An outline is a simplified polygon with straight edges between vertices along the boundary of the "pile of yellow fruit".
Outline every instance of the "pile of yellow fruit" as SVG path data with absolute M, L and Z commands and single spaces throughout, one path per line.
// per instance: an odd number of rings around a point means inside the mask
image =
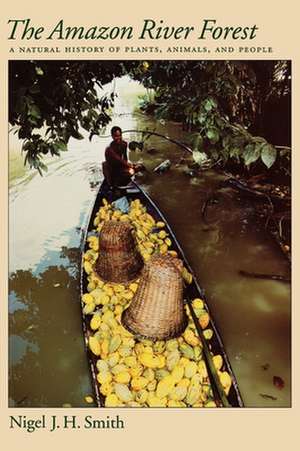
M 88 236 L 89 249 L 84 253 L 84 266 L 88 279 L 87 292 L 82 297 L 83 314 L 91 316 L 90 323 L 91 332 L 88 345 L 93 354 L 98 357 L 97 364 L 97 378 L 101 392 L 105 397 L 105 407 L 216 407 L 207 372 L 206 364 L 202 357 L 202 345 L 195 331 L 196 327 L 187 308 L 189 320 L 187 328 L 179 338 L 163 341 L 139 340 L 122 326 L 120 319 L 123 311 L 129 304 L 138 288 L 139 279 L 128 285 L 122 284 L 106 283 L 99 278 L 92 268 L 98 257 L 98 236 Z M 153 253 L 169 253 L 176 257 L 176 252 L 170 249 L 172 243 L 165 229 L 164 222 L 156 222 L 139 200 L 131 201 L 129 213 L 124 215 L 120 210 L 115 210 L 105 199 L 94 220 L 95 232 L 99 232 L 105 220 L 129 221 L 134 227 L 139 250 L 146 262 Z M 209 316 L 201 299 L 193 299 L 192 304 L 206 340 L 212 339 L 213 331 L 209 327 Z M 228 394 L 232 382 L 229 374 L 222 370 L 223 360 L 221 355 L 214 355 L 213 361 L 226 394 Z M 192 283 L 192 276 L 184 267 L 182 275 L 186 283 Z

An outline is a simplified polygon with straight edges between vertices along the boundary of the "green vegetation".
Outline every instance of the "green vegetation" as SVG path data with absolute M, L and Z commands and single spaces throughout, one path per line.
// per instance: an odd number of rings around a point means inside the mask
M 41 172 L 47 168 L 43 161 L 44 154 L 57 155 L 67 150 L 67 144 L 70 138 L 81 139 L 80 128 L 87 130 L 91 139 L 93 135 L 101 133 L 101 128 L 109 123 L 111 111 L 114 101 L 114 95 L 99 97 L 96 86 L 100 87 L 118 77 L 126 74 L 141 82 L 151 94 L 143 106 L 145 111 L 153 113 L 159 118 L 178 120 L 192 135 L 195 160 L 200 160 L 203 153 L 208 154 L 210 158 L 223 164 L 233 161 L 249 169 L 259 162 L 267 168 L 272 167 L 278 156 L 278 152 L 272 143 L 266 138 L 265 128 L 268 117 L 267 105 L 270 100 L 287 99 L 286 105 L 289 111 L 290 95 L 290 64 L 285 61 L 127 61 L 44 61 L 11 61 L 9 74 L 10 90 L 10 103 L 9 120 L 11 124 L 17 126 L 19 139 L 24 140 L 22 149 L 25 153 L 25 163 Z M 288 160 L 282 164 L 288 167 L 290 155 L 285 151 L 282 157 Z
M 275 147 L 264 137 L 268 120 L 267 108 L 271 100 L 286 98 L 290 100 L 290 66 L 288 62 L 280 61 L 151 61 L 142 63 L 132 71 L 134 78 L 142 82 L 144 86 L 155 92 L 152 100 L 144 99 L 142 107 L 146 112 L 154 113 L 158 119 L 172 119 L 182 122 L 183 126 L 193 134 L 193 145 L 196 162 L 200 160 L 203 152 L 207 153 L 214 161 L 220 160 L 224 165 L 231 160 L 248 168 L 260 160 L 268 169 L 274 164 L 278 153 Z M 280 158 L 289 158 L 289 153 L 285 151 L 280 153 Z

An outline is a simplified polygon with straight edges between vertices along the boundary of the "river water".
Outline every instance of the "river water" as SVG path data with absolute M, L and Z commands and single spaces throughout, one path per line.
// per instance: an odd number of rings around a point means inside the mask
M 49 160 L 47 172 L 43 178 L 28 169 L 25 174 L 10 181 L 9 197 L 9 406 L 24 407 L 86 407 L 85 396 L 92 393 L 82 333 L 79 294 L 80 245 L 86 222 L 102 177 L 101 164 L 109 138 L 94 137 L 91 143 L 86 137 L 82 141 L 71 140 L 68 149 L 61 157 Z M 148 170 L 138 181 L 157 203 L 169 221 L 201 285 L 205 290 L 213 317 L 220 332 L 246 407 L 287 407 L 291 405 L 291 309 L 290 286 L 281 282 L 246 278 L 239 275 L 239 270 L 288 275 L 290 266 L 272 240 L 258 228 L 253 218 L 253 209 L 229 189 L 218 189 L 218 184 L 224 177 L 213 170 L 203 172 L 202 177 L 192 177 L 186 174 L 188 159 L 181 163 L 182 149 L 158 136 L 146 140 L 144 152 L 131 152 L 130 158 L 134 161 L 143 161 Z M 125 78 L 117 81 L 118 96 L 111 125 L 120 125 L 123 130 L 148 129 L 188 143 L 189 137 L 177 123 L 158 121 L 142 114 L 136 108 L 138 97 L 145 92 L 138 84 Z M 171 159 L 172 167 L 168 172 L 158 175 L 151 170 L 167 158 Z M 123 134 L 126 140 L 140 140 L 141 136 L 135 133 Z M 202 212 L 203 203 L 212 196 L 214 201 L 208 204 L 204 219 Z M 274 377 L 281 378 L 284 384 L 282 388 L 274 385 Z M 21 145 L 11 137 L 10 144 L 11 149 Z

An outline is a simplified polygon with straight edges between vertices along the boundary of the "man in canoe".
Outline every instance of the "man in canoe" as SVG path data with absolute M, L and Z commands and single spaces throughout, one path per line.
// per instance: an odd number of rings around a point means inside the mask
M 126 186 L 130 182 L 133 175 L 141 169 L 141 165 L 133 164 L 128 161 L 127 152 L 127 143 L 122 140 L 122 131 L 120 127 L 114 126 L 111 130 L 111 135 L 113 140 L 110 144 L 105 151 L 105 162 L 103 168 L 104 175 L 107 181 L 110 185 L 115 187 L 120 186 Z

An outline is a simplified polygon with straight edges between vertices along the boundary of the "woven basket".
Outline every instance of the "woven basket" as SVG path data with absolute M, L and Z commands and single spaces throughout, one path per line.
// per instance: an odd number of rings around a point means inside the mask
M 132 333 L 136 335 L 154 340 L 158 339 L 161 340 L 169 339 L 180 335 L 186 327 L 188 322 L 183 303 L 183 283 L 181 273 L 182 265 L 181 261 L 167 254 L 163 255 L 156 255 L 151 258 L 145 266 L 142 273 L 138 289 L 128 308 L 123 312 L 121 320 L 123 325 Z
M 126 283 L 132 281 L 138 277 L 143 266 L 143 259 L 138 251 L 134 237 L 132 233 L 132 227 L 128 222 L 108 221 L 104 223 L 99 235 L 99 255 L 95 265 L 95 272 L 105 281 L 120 283 Z

